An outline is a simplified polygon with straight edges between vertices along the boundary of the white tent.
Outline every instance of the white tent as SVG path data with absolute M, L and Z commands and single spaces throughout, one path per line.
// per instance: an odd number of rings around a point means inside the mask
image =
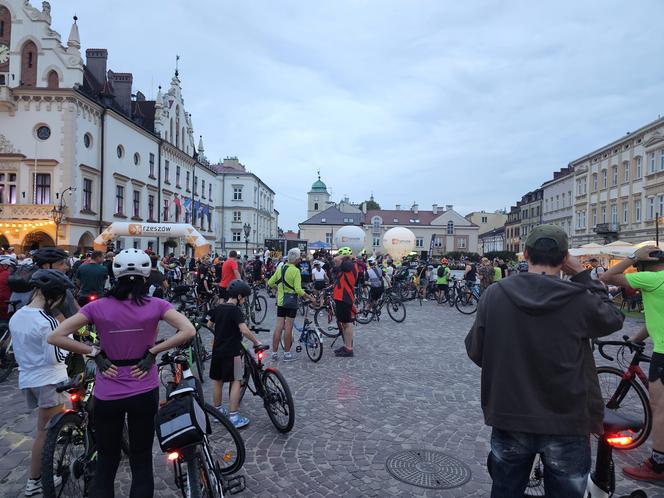
M 620 247 L 630 247 L 630 248 L 634 247 L 634 245 L 626 241 L 617 240 L 606 245 L 605 248 Z
M 579 257 L 584 256 L 598 255 L 602 254 L 601 250 L 605 247 L 603 245 L 595 243 L 588 243 L 576 248 L 569 249 L 569 253 L 573 256 Z

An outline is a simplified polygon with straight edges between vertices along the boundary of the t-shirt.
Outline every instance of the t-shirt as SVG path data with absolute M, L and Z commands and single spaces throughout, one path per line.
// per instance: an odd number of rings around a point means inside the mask
M 14 353 L 19 368 L 19 388 L 39 387 L 68 381 L 67 368 L 64 361 L 68 353 L 47 342 L 48 335 L 57 327 L 58 321 L 41 309 L 25 306 L 16 312 L 9 321 L 9 326 L 12 338 Z
M 289 264 L 284 265 L 280 264 L 271 277 L 268 282 L 268 286 L 272 287 L 272 286 L 277 285 L 277 306 L 283 306 L 284 293 L 295 293 L 299 296 L 305 295 L 305 291 L 301 288 L 301 277 L 299 267 Z M 282 282 L 282 269 L 283 271 L 283 279 L 287 285 Z
M 222 265 L 221 279 L 220 286 L 225 289 L 228 288 L 231 282 L 236 279 L 235 272 L 233 271 L 238 270 L 238 263 L 232 258 L 228 258 Z
M 326 276 L 326 272 L 322 269 L 318 268 L 314 268 L 312 271 L 313 280 L 316 281 L 324 281 Z
M 252 275 L 254 280 L 260 280 L 262 276 L 262 262 L 259 260 L 255 260 L 253 264 L 253 266 L 252 270 L 253 274 Z
M 437 285 L 447 285 L 448 283 L 448 279 L 450 274 L 450 270 L 449 267 L 442 265 L 438 267 L 436 281 Z
M 242 347 L 242 334 L 239 327 L 245 320 L 240 307 L 232 304 L 220 304 L 210 313 L 209 320 L 215 324 L 214 329 L 213 355 L 226 358 L 240 355 Z
M 110 360 L 137 360 L 143 357 L 146 351 L 155 344 L 158 323 L 172 306 L 168 301 L 152 297 L 146 299 L 143 305 L 134 304 L 130 299 L 123 301 L 108 297 L 93 301 L 83 307 L 80 311 L 89 321 L 95 325 L 100 342 L 100 347 Z M 140 380 L 130 374 L 131 366 L 118 366 L 118 376 L 111 378 L 104 377 L 99 371 L 96 376 L 95 396 L 104 400 L 120 399 L 150 391 L 159 386 L 158 370 L 155 364 L 148 374 Z
M 653 341 L 654 346 L 653 351 L 659 353 L 664 353 L 664 271 L 655 272 L 643 271 L 644 272 L 630 273 L 624 275 L 631 288 L 641 290 L 644 308 L 646 324 L 649 334 Z
M 91 294 L 102 295 L 104 291 L 105 284 L 108 274 L 106 269 L 102 264 L 91 263 L 82 265 L 81 266 L 78 271 L 77 277 L 80 282 L 80 291 L 79 296 L 84 297 Z
M 502 279 L 502 271 L 500 267 L 499 266 L 495 266 L 497 267 L 494 267 L 494 282 L 498 281 Z
M 357 279 L 357 272 L 356 265 L 350 260 L 344 260 L 338 268 L 337 281 L 333 290 L 333 297 L 335 301 L 342 301 L 352 305 L 354 302 L 354 290 Z
M 305 261 L 301 261 L 299 264 L 299 268 L 301 273 L 301 278 L 302 282 L 307 283 L 311 281 L 310 265 L 309 262 Z

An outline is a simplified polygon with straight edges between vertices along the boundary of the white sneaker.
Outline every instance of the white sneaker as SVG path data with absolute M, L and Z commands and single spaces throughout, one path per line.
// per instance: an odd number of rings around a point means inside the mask
M 277 361 L 279 358 L 279 356 L 277 352 L 273 352 L 271 356 L 271 361 Z
M 24 494 L 29 497 L 32 496 L 37 495 L 42 493 L 42 485 L 40 479 L 31 479 L 29 478 L 26 485 Z
M 284 361 L 286 362 L 290 362 L 295 360 L 296 358 L 293 356 L 291 352 L 285 352 L 284 355 Z

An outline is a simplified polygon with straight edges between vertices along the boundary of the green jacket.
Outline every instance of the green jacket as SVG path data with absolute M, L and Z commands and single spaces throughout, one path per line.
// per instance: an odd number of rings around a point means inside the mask
M 295 293 L 299 296 L 305 295 L 305 291 L 301 288 L 301 276 L 299 268 L 293 265 L 286 263 L 285 265 L 279 266 L 268 281 L 268 286 L 272 287 L 277 286 L 277 306 L 283 306 L 283 300 L 284 292 Z M 287 286 L 281 281 L 282 269 L 285 268 L 284 279 L 290 287 Z

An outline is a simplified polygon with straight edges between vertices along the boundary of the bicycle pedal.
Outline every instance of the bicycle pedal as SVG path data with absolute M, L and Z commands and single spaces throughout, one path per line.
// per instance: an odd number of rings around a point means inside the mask
M 302 346 L 299 346 L 299 344 L 296 348 L 296 352 L 299 353 L 302 351 Z
M 231 494 L 236 494 L 241 492 L 246 489 L 246 482 L 245 477 L 241 475 L 242 476 L 237 476 L 232 478 L 226 479 L 225 484 L 223 487 L 224 491 L 225 491 Z

